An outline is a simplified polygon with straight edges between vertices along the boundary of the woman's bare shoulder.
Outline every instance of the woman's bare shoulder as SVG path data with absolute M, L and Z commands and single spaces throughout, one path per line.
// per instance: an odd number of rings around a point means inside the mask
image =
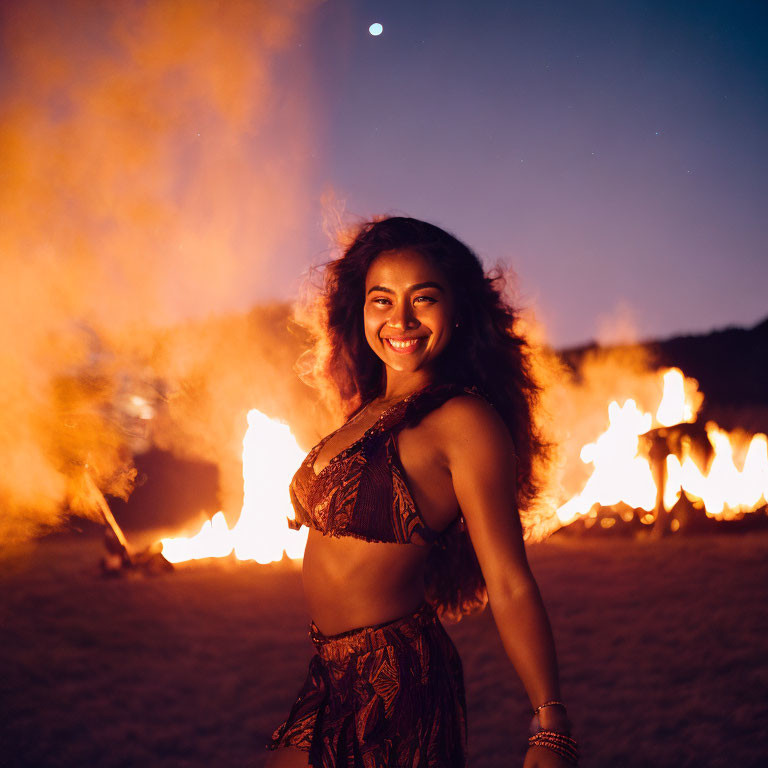
M 496 409 L 483 396 L 473 393 L 461 393 L 449 399 L 434 412 L 433 428 L 443 447 L 445 453 L 459 458 L 468 451 L 491 452 L 506 454 L 514 454 L 514 445 L 506 424 Z

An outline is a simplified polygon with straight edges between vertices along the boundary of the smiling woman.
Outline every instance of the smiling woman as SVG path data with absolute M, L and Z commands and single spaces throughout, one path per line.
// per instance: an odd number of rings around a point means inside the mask
M 515 311 L 503 300 L 496 278 L 486 276 L 477 257 L 460 241 L 436 226 L 399 216 L 364 225 L 341 258 L 327 264 L 318 333 L 317 380 L 338 399 L 347 420 L 312 449 L 289 485 L 297 526 L 310 528 L 303 564 L 304 591 L 312 616 L 310 635 L 316 651 L 293 708 L 272 736 L 270 766 L 461 768 L 466 765 L 466 713 L 461 661 L 438 617 L 458 617 L 491 602 L 502 641 L 529 694 L 534 714 L 526 768 L 575 765 L 576 753 L 560 691 L 551 629 L 525 555 L 521 517 L 532 510 L 546 448 L 535 427 L 534 408 L 538 393 L 525 340 L 517 333 Z

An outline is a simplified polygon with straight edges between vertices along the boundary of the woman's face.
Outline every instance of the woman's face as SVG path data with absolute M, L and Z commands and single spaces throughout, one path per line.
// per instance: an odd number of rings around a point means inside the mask
M 382 253 L 374 259 L 366 275 L 364 313 L 364 325 L 367 342 L 378 357 L 388 366 L 397 371 L 410 372 L 428 369 L 449 342 L 454 326 L 454 298 L 442 271 L 426 257 L 417 252 L 408 250 L 395 250 Z

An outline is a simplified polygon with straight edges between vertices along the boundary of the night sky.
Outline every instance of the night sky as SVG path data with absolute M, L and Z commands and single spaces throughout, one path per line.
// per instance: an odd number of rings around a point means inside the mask
M 768 216 L 768 6 L 758 2 L 590 2 L 538 0 L 531 2 L 369 2 L 334 0 L 320 4 L 306 18 L 294 52 L 308 63 L 310 100 L 315 118 L 309 150 L 315 208 L 306 225 L 306 263 L 323 261 L 328 246 L 319 228 L 321 194 L 330 190 L 352 215 L 407 214 L 437 223 L 466 241 L 489 267 L 499 261 L 516 270 L 522 302 L 536 311 L 554 345 L 567 346 L 593 339 L 618 340 L 630 326 L 640 339 L 758 321 L 768 313 Z M 383 34 L 374 38 L 367 30 L 373 21 L 383 24 Z M 287 70 L 292 66 L 290 51 L 279 64 Z
M 0 253 L 9 273 L 2 325 L 16 327 L 12 307 L 20 302 L 37 320 L 22 323 L 42 335 L 76 321 L 101 330 L 242 312 L 267 299 L 295 300 L 309 267 L 327 261 L 331 252 L 326 222 L 341 217 L 347 224 L 376 215 L 407 214 L 444 226 L 477 251 L 488 269 L 498 263 L 516 272 L 519 303 L 534 312 L 554 346 L 653 338 L 734 325 L 752 325 L 768 315 L 768 3 L 735 1 L 533 0 L 526 2 L 379 0 L 163 0 L 90 3 L 79 0 L 27 0 L 0 4 Z M 378 37 L 368 33 L 373 22 L 384 26 Z

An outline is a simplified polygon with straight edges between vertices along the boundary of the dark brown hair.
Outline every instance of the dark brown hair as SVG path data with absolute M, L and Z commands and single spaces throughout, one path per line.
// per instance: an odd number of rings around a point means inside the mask
M 323 391 L 327 404 L 347 415 L 383 393 L 384 365 L 369 347 L 364 334 L 363 317 L 365 279 L 371 263 L 381 252 L 406 249 L 426 256 L 444 273 L 454 297 L 457 326 L 449 343 L 436 362 L 438 380 L 465 386 L 476 386 L 493 405 L 509 429 L 517 452 L 517 502 L 524 528 L 532 528 L 534 520 L 527 520 L 526 513 L 532 513 L 549 447 L 537 428 L 535 416 L 540 390 L 533 373 L 531 349 L 519 328 L 517 313 L 503 296 L 504 282 L 500 273 L 486 275 L 477 256 L 462 242 L 439 227 L 413 218 L 391 217 L 364 223 L 341 255 L 324 266 L 322 290 L 314 305 L 314 312 L 299 320 L 314 332 L 313 383 Z M 427 567 L 426 583 L 428 597 L 442 614 L 456 618 L 486 604 L 485 581 L 464 526 L 454 525 L 447 536 L 445 547 L 433 547 Z

